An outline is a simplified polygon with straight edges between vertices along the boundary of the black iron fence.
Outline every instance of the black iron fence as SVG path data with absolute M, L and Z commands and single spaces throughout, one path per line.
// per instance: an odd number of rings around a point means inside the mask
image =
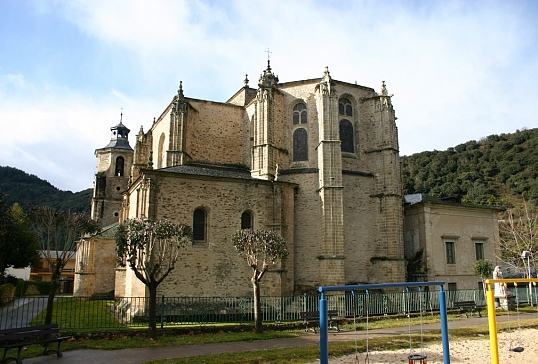
M 55 299 L 53 321 L 59 324 L 62 330 L 83 330 L 124 329 L 147 326 L 148 299 L 143 297 L 129 297 L 110 299 L 94 299 L 86 297 L 60 296 Z M 252 297 L 169 297 L 161 296 L 157 303 L 157 321 L 160 326 L 185 325 L 200 325 L 224 323 L 253 323 L 253 303 Z M 361 292 L 341 294 L 332 294 L 327 296 L 328 310 L 337 310 L 339 316 L 352 318 L 357 317 L 403 314 L 425 311 L 439 311 L 438 291 L 413 291 L 399 292 Z M 319 306 L 319 294 L 305 295 L 277 297 L 261 297 L 263 322 L 283 322 L 300 321 L 300 311 L 317 311 Z M 47 297 L 43 296 L 16 298 L 11 303 L 0 306 L 0 328 L 8 328 L 44 324 Z M 455 301 L 475 301 L 477 305 L 486 306 L 483 290 L 467 290 L 447 291 L 447 308 L 452 309 Z M 530 302 L 528 287 L 517 287 L 517 297 L 520 304 Z M 510 290 L 515 294 L 515 287 Z M 532 294 L 536 297 L 536 291 Z

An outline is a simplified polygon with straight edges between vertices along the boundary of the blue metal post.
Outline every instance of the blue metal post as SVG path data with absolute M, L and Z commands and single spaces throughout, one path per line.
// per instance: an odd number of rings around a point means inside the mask
M 328 324 L 327 313 L 328 315 L 327 306 L 327 301 L 324 292 L 321 292 L 321 296 L 319 304 L 320 320 L 320 364 L 328 364 Z
M 446 293 L 443 289 L 443 287 L 441 284 L 439 294 L 440 314 L 442 337 L 443 356 L 444 364 L 450 364 L 450 355 L 449 347 L 448 328 L 447 320 L 446 297 Z

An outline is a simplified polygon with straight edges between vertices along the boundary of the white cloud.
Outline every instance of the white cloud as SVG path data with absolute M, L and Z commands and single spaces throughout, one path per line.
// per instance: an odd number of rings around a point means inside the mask
M 137 133 L 140 124 L 149 126 L 153 117 L 159 115 L 173 96 L 181 79 L 188 97 L 224 101 L 241 87 L 246 72 L 253 87 L 266 65 L 268 47 L 271 51 L 271 66 L 282 82 L 321 77 L 326 65 L 334 78 L 378 89 L 384 79 L 391 93 L 398 118 L 401 154 L 409 154 L 425 150 L 439 150 L 488 135 L 536 127 L 536 70 L 538 66 L 536 16 L 538 11 L 532 2 L 472 1 L 405 1 L 235 1 L 217 2 L 162 0 L 143 1 L 95 0 L 35 2 L 39 13 L 61 15 L 95 43 L 97 60 L 107 59 L 109 66 L 97 70 L 100 82 L 97 86 L 82 77 L 75 83 L 65 85 L 49 79 L 49 85 L 39 84 L 29 75 L 16 73 L 0 76 L 0 120 L 8 121 L 5 131 L 14 136 L 0 153 L 1 164 L 15 153 L 40 143 L 74 143 L 92 158 L 93 149 L 104 146 L 108 140 L 108 128 L 119 121 L 120 107 L 124 110 L 124 123 Z M 56 159 L 45 151 L 38 158 Z M 95 162 L 88 161 L 93 174 Z

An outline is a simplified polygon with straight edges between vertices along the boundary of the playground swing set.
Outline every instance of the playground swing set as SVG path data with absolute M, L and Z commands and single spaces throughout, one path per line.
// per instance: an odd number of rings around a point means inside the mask
M 532 284 L 535 288 L 538 279 L 530 279 L 490 279 L 485 281 L 486 287 L 486 300 L 488 312 L 489 340 L 490 338 L 490 355 L 492 364 L 499 364 L 499 357 L 497 331 L 495 309 L 494 284 L 502 284 L 506 287 L 508 283 L 513 283 L 516 288 L 516 295 L 515 299 L 518 325 L 518 345 L 513 347 L 514 343 L 512 337 L 512 332 L 510 316 L 510 306 L 507 307 L 509 328 L 510 340 L 509 350 L 513 352 L 524 352 L 524 347 L 521 341 L 521 332 L 520 315 L 518 293 L 517 287 L 519 283 L 523 283 Z
M 422 322 L 423 304 L 423 294 L 420 295 L 420 352 L 414 352 L 413 348 L 411 328 L 411 306 L 410 302 L 409 287 L 418 287 L 420 293 L 425 286 L 440 286 L 439 297 L 441 321 L 441 327 L 443 347 L 443 355 L 444 363 L 450 363 L 450 359 L 448 341 L 448 333 L 446 307 L 446 293 L 443 288 L 445 282 L 439 281 L 432 282 L 409 282 L 378 284 L 372 284 L 341 286 L 334 286 L 318 287 L 321 294 L 319 305 L 320 317 L 320 364 L 328 364 L 328 331 L 327 304 L 326 293 L 333 291 L 351 291 L 353 299 L 353 320 L 355 328 L 355 362 L 359 363 L 357 344 L 355 298 L 355 291 L 365 291 L 366 303 L 366 354 L 365 363 L 369 363 L 369 291 L 391 288 L 405 288 L 407 292 L 406 308 L 408 319 L 410 348 L 408 359 L 409 364 L 427 364 L 427 356 L 424 352 L 423 343 L 423 326 Z
M 434 281 L 432 282 L 409 282 L 339 286 L 322 286 L 318 289 L 321 294 L 319 305 L 320 311 L 320 364 L 328 364 L 328 322 L 326 293 L 333 291 L 351 291 L 353 299 L 353 322 L 355 334 L 355 363 L 359 364 L 356 317 L 356 302 L 355 291 L 365 291 L 366 321 L 366 344 L 365 363 L 370 363 L 369 354 L 369 298 L 370 290 L 404 287 L 407 293 L 406 308 L 408 319 L 410 348 L 408 358 L 408 364 L 427 364 L 427 356 L 424 352 L 423 337 L 423 287 L 430 286 L 439 286 L 439 304 L 443 354 L 443 364 L 450 364 L 450 356 L 448 334 L 446 302 L 446 294 L 443 281 Z M 491 364 L 499 364 L 498 347 L 493 284 L 498 283 L 505 285 L 512 283 L 517 287 L 517 283 L 531 283 L 536 287 L 537 279 L 491 279 L 485 281 L 487 289 L 486 296 L 488 315 L 491 360 Z M 419 292 L 420 330 L 420 352 L 414 352 L 411 329 L 411 306 L 409 290 L 412 287 L 418 287 Z M 518 328 L 518 346 L 513 346 L 510 314 L 508 309 L 508 317 L 510 337 L 510 343 L 509 350 L 515 352 L 523 352 L 524 348 L 521 341 L 521 330 L 518 294 L 516 289 L 516 305 Z

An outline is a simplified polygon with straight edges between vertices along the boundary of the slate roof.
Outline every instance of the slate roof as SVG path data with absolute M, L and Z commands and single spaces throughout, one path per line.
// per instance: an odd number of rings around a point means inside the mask
M 104 149 L 111 148 L 122 149 L 133 150 L 128 141 L 129 140 L 127 140 L 123 138 L 118 138 L 116 139 L 112 139 L 107 146 L 104 147 L 100 149 Z
M 222 178 L 228 178 L 250 180 L 259 180 L 251 177 L 250 170 L 244 168 L 223 166 L 200 164 L 192 164 L 175 166 L 164 168 L 157 170 L 160 172 L 183 174 L 199 176 L 204 176 Z

